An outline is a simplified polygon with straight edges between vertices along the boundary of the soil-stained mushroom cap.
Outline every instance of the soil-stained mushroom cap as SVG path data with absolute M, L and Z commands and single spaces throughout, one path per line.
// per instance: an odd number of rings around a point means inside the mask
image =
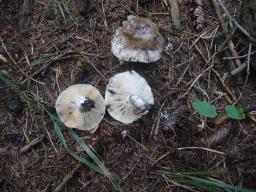
M 122 22 L 122 27 L 118 28 L 111 42 L 111 46 L 112 52 L 115 56 L 121 60 L 126 61 L 138 62 L 147 63 L 154 62 L 160 59 L 164 48 L 165 43 L 163 38 L 159 31 L 159 30 L 156 24 L 145 18 L 140 17 L 131 15 L 127 17 L 127 21 Z
M 154 103 L 153 95 L 151 89 L 145 79 L 138 74 L 134 71 L 129 71 L 120 73 L 113 76 L 110 80 L 105 93 L 105 102 L 108 111 L 111 116 L 115 119 L 125 124 L 129 124 L 138 119 L 147 113 L 149 109 Z
M 55 105 L 58 116 L 63 121 L 65 125 L 71 128 L 75 128 L 81 130 L 90 130 L 98 127 L 99 124 L 103 118 L 105 113 L 105 106 L 104 99 L 98 89 L 91 85 L 85 84 L 76 84 L 70 86 L 63 91 L 58 97 Z

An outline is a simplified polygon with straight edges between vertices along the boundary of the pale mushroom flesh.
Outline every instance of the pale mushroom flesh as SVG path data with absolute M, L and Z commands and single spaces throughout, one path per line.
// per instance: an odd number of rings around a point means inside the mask
M 125 124 L 131 123 L 137 120 L 143 116 L 143 115 L 147 114 L 149 110 L 154 103 L 153 95 L 151 89 L 145 79 L 138 74 L 134 71 L 128 71 L 121 73 L 117 74 L 111 78 L 106 90 L 105 97 L 105 101 L 109 114 L 115 119 Z

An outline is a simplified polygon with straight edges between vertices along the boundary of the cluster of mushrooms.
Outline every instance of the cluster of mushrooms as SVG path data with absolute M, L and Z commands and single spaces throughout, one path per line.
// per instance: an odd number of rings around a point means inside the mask
M 135 71 L 128 71 L 119 73 L 111 77 L 107 86 L 105 93 L 105 100 L 97 88 L 88 84 L 78 84 L 72 85 L 65 89 L 58 97 L 55 105 L 57 113 L 59 117 L 67 127 L 74 128 L 81 130 L 91 130 L 97 128 L 104 117 L 106 108 L 111 116 L 118 121 L 125 124 L 131 123 L 137 120 L 147 113 L 154 102 L 152 91 L 146 80 Z M 163 51 L 165 42 L 159 31 L 157 25 L 145 18 L 131 15 L 122 23 L 122 27 L 118 28 L 111 42 L 111 49 L 113 54 L 122 61 L 147 63 L 154 62 L 160 59 Z

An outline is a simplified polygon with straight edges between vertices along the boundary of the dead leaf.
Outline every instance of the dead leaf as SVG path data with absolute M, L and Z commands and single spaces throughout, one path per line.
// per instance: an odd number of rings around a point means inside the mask
M 215 133 L 212 134 L 207 137 L 206 141 L 205 142 L 204 138 L 201 138 L 200 142 L 205 144 L 208 143 L 209 146 L 213 146 L 221 143 L 230 135 L 233 130 L 232 122 L 230 122 L 225 125 L 217 129 Z

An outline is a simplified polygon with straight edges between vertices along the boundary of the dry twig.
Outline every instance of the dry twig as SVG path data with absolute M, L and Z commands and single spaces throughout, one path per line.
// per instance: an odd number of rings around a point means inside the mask
M 221 155 L 225 155 L 225 153 L 223 152 L 208 148 L 200 147 L 184 147 L 176 149 L 179 151 L 181 150 L 192 149 L 199 149 L 211 152 L 216 153 Z
M 73 176 L 76 171 L 80 168 L 81 164 L 78 164 L 71 172 L 64 177 L 62 181 L 54 190 L 54 192 L 58 192 L 61 191 L 61 190 L 65 185 Z
M 33 147 L 34 146 L 41 142 L 45 137 L 46 136 L 43 135 L 39 136 L 40 137 L 34 139 L 28 144 L 21 148 L 21 153 L 23 153 L 27 151 Z
M 217 0 L 211 0 L 212 3 L 215 10 L 215 11 L 220 23 L 220 25 L 222 29 L 226 35 L 226 38 L 229 39 L 228 44 L 228 46 L 229 50 L 233 57 L 237 57 L 238 55 L 237 50 L 236 52 L 234 44 L 232 40 L 232 38 L 231 40 L 228 34 L 228 32 L 226 28 L 224 20 L 222 16 L 218 5 L 216 1 Z M 237 67 L 241 65 L 241 61 L 237 58 L 236 60 L 235 58 L 235 63 L 237 66 Z
M 238 29 L 246 36 L 252 41 L 255 42 L 255 39 L 241 26 L 230 14 L 222 1 L 223 0 L 217 0 L 225 13 L 227 16 Z

